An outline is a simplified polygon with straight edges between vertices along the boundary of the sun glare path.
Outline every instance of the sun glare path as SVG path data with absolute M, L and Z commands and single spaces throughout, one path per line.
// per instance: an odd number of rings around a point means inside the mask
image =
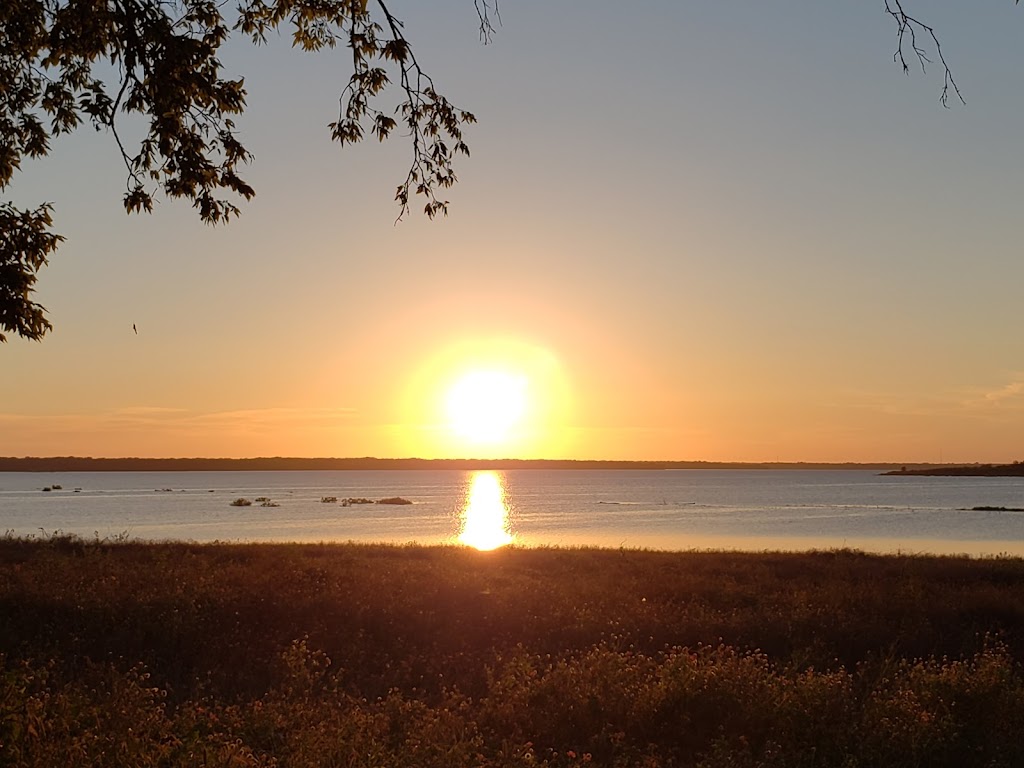
M 511 431 L 522 421 L 527 409 L 527 382 L 524 376 L 500 370 L 475 370 L 464 374 L 451 386 L 446 399 L 447 418 L 451 428 L 458 436 L 476 443 L 496 443 L 507 439 Z
M 456 540 L 460 543 L 485 552 L 513 543 L 514 539 L 509 530 L 509 510 L 506 504 L 502 478 L 496 473 L 488 471 L 475 472 L 471 478 L 462 515 L 462 529 Z

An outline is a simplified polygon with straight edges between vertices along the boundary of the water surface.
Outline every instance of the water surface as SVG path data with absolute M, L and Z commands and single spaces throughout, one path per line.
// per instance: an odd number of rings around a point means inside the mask
M 1024 478 L 893 477 L 857 470 L 524 470 L 496 472 L 508 532 L 522 545 L 644 547 L 664 549 L 723 548 L 752 550 L 851 547 L 875 551 L 1024 555 L 1024 512 L 972 511 L 972 506 L 1024 507 Z M 366 541 L 433 544 L 455 542 L 465 527 L 464 514 L 472 499 L 472 472 L 452 470 L 355 471 L 0 473 L 0 530 L 28 536 L 61 531 L 89 537 L 125 534 L 136 539 L 214 541 Z M 405 506 L 322 503 L 323 497 L 380 499 L 397 496 L 414 502 Z M 232 507 L 231 500 L 267 496 L 276 506 Z

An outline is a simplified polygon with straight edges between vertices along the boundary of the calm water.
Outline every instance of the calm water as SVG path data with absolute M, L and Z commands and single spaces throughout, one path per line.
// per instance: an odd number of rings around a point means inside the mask
M 167 472 L 157 473 L 0 473 L 0 530 L 22 535 L 63 532 L 102 537 L 127 533 L 131 538 L 207 541 L 359 541 L 449 543 L 486 529 L 497 545 L 509 538 L 522 545 L 586 545 L 689 549 L 722 548 L 754 550 L 853 547 L 874 551 L 1024 555 L 1024 512 L 968 511 L 975 506 L 1024 507 L 1024 478 L 882 477 L 871 471 L 784 470 L 574 471 L 520 470 L 477 475 L 469 471 L 396 471 Z M 321 503 L 324 497 L 377 499 L 399 496 L 414 502 L 406 506 Z M 232 507 L 230 502 L 236 498 L 269 497 L 278 507 Z M 42 488 L 56 484 L 63 489 L 44 492 Z

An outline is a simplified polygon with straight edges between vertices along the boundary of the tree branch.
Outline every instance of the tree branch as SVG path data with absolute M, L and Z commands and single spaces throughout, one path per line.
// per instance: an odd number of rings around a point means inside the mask
M 944 82 L 940 97 L 941 104 L 948 109 L 951 90 L 962 104 L 966 103 L 945 59 L 940 42 L 933 28 L 906 13 L 900 0 L 885 0 L 885 12 L 894 19 L 898 29 L 897 47 L 893 57 L 895 62 L 901 65 L 904 73 L 909 74 L 906 48 L 911 56 L 916 58 L 923 73 L 927 70 L 927 65 L 933 63 L 927 56 L 925 50 L 918 45 L 917 34 L 923 34 L 930 38 L 938 60 L 943 68 Z
M 499 25 L 501 24 L 501 19 L 498 4 L 498 0 L 473 0 L 475 9 L 478 15 L 480 40 L 485 44 L 490 43 L 496 31 L 490 19 L 490 14 L 493 13 Z

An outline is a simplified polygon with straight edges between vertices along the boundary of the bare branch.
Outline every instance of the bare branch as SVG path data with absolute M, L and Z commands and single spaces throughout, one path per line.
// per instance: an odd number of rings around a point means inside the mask
M 885 0 L 885 12 L 894 19 L 898 28 L 897 48 L 893 55 L 894 61 L 900 65 L 905 73 L 909 73 L 908 55 L 916 59 L 923 73 L 927 70 L 927 65 L 933 63 L 927 56 L 925 49 L 918 44 L 918 35 L 922 34 L 930 38 L 938 60 L 943 68 L 944 82 L 939 101 L 948 109 L 951 90 L 962 104 L 966 103 L 945 59 L 940 42 L 933 28 L 906 13 L 900 0 Z
M 500 27 L 501 21 L 500 12 L 498 6 L 498 0 L 474 0 L 474 7 L 478 15 L 480 40 L 485 44 L 490 43 L 496 31 L 489 16 L 493 14 Z

